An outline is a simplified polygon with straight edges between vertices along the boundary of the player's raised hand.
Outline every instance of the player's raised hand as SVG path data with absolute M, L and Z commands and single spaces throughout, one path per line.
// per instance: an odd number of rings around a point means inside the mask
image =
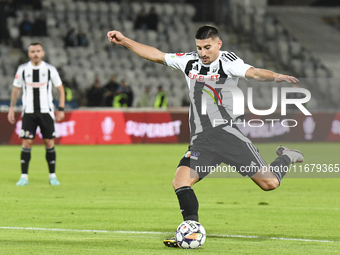
M 300 81 L 296 78 L 292 76 L 284 75 L 280 74 L 279 76 L 275 78 L 275 81 L 278 82 L 286 81 L 288 83 L 293 83 L 295 84 L 299 82 Z
M 122 45 L 123 43 L 124 38 L 125 38 L 121 32 L 114 30 L 113 31 L 109 31 L 107 34 L 108 38 L 109 41 L 119 45 Z

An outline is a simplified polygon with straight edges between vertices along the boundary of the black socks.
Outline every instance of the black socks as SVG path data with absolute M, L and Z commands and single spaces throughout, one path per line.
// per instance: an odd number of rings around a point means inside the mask
M 179 201 L 181 212 L 183 216 L 184 221 L 189 220 L 199 221 L 198 220 L 198 207 L 199 207 L 197 198 L 192 188 L 188 186 L 184 186 L 175 190 L 177 196 Z
M 26 148 L 22 147 L 21 156 L 21 168 L 22 174 L 28 174 L 28 168 L 29 162 L 31 158 L 31 148 Z
M 282 179 L 287 172 L 289 168 L 289 165 L 291 161 L 289 157 L 285 155 L 282 155 L 274 160 L 269 166 L 270 171 L 276 176 L 280 184 Z
M 31 148 L 26 148 L 22 147 L 21 156 L 21 168 L 22 174 L 28 174 L 28 170 L 29 162 L 31 158 Z M 55 169 L 56 155 L 54 147 L 50 148 L 46 148 L 46 158 L 48 165 L 49 169 L 49 173 L 55 173 Z
M 50 148 L 46 148 L 46 159 L 48 164 L 49 170 L 50 175 L 51 173 L 55 173 L 55 169 L 56 155 L 54 147 Z

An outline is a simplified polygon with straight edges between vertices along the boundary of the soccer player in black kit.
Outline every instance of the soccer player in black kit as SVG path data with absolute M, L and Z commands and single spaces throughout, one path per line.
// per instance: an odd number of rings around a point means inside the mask
M 196 52 L 170 54 L 162 52 L 156 48 L 141 44 L 126 37 L 120 31 L 109 31 L 107 35 L 110 42 L 124 46 L 145 59 L 168 66 L 183 72 L 188 85 L 190 101 L 189 118 L 191 140 L 189 148 L 180 161 L 172 184 L 179 201 L 181 212 L 184 220 L 198 221 L 198 202 L 192 186 L 206 176 L 210 172 L 200 172 L 196 170 L 209 166 L 214 166 L 224 163 L 234 167 L 241 175 L 250 177 L 260 188 L 266 191 L 275 189 L 279 186 L 290 163 L 303 162 L 304 158 L 303 154 L 299 151 L 280 146 L 276 150 L 278 157 L 269 165 L 265 162 L 252 142 L 240 132 L 236 125 L 230 125 L 230 121 L 235 121 L 242 116 L 233 115 L 233 109 L 232 96 L 226 86 L 237 86 L 239 78 L 252 79 L 259 81 L 270 81 L 294 83 L 299 83 L 297 78 L 290 76 L 276 73 L 270 70 L 260 69 L 244 63 L 236 54 L 226 51 L 221 51 L 222 42 L 219 37 L 218 30 L 212 26 L 206 25 L 198 28 L 195 36 L 196 46 Z M 175 238 L 163 240 L 165 245 L 171 247 L 178 247 Z M 204 103 L 202 94 L 208 89 L 214 97 L 206 97 Z M 247 167 L 251 167 L 257 171 L 242 171 Z M 215 122 L 220 119 L 227 120 L 226 122 Z

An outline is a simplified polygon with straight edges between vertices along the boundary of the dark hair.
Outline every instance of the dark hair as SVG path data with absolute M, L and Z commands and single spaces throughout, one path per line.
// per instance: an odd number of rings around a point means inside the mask
M 35 46 L 40 45 L 43 49 L 42 43 L 38 42 L 31 42 L 28 47 L 28 52 L 30 47 L 31 46 Z
M 218 29 L 216 27 L 208 25 L 204 25 L 204 26 L 199 27 L 196 32 L 195 39 L 202 40 L 210 38 L 215 39 L 217 37 L 219 37 Z
M 31 42 L 29 46 L 34 46 L 38 45 L 42 46 L 42 43 L 38 42 Z
M 29 46 L 28 47 L 28 51 L 29 51 L 31 46 L 35 46 L 40 45 L 41 47 L 41 49 L 42 47 L 43 49 L 42 44 L 41 42 L 31 42 Z

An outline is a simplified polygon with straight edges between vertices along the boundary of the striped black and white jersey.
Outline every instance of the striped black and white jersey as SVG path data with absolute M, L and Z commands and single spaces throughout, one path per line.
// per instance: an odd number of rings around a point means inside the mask
M 233 98 L 231 92 L 226 87 L 226 85 L 237 86 L 239 78 L 245 78 L 245 73 L 251 66 L 247 64 L 233 53 L 225 51 L 220 51 L 218 58 L 213 62 L 208 65 L 203 64 L 197 52 L 170 54 L 165 54 L 165 64 L 175 69 L 180 70 L 184 73 L 189 89 L 190 106 L 189 115 L 189 123 L 191 136 L 210 129 L 224 123 L 216 120 L 228 120 L 237 118 L 238 116 L 233 114 Z
M 39 112 L 44 113 L 49 113 L 54 116 L 54 110 L 52 92 L 52 84 L 56 87 L 62 86 L 62 82 L 58 73 L 55 67 L 43 61 L 39 66 L 33 66 L 31 62 L 26 63 L 19 66 L 13 83 L 13 86 L 20 88 L 22 88 L 23 94 L 22 92 L 23 113 L 35 113 Z

